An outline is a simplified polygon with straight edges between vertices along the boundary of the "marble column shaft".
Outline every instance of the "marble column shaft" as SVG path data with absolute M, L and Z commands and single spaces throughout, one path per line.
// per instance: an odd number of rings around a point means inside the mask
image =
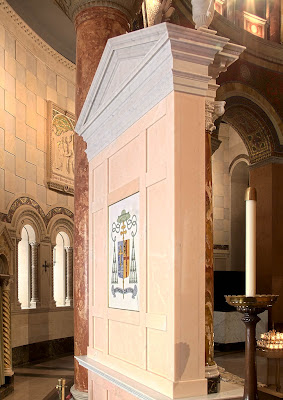
M 66 265 L 67 265 L 66 270 L 67 268 L 66 285 L 66 305 L 71 306 L 73 305 L 73 250 L 70 246 L 65 248 L 66 252 L 66 256 L 67 260 Z
M 13 375 L 12 367 L 11 336 L 11 315 L 10 292 L 10 283 L 5 281 L 3 288 L 3 296 L 2 300 L 3 310 L 3 339 L 4 361 L 4 372 L 5 376 L 9 376 Z
M 88 184 L 89 174 L 88 163 L 85 151 L 86 145 L 82 138 L 75 134 L 75 167 L 74 184 L 75 190 L 74 207 L 75 211 L 74 222 L 74 299 L 75 306 L 74 313 L 74 323 L 75 355 L 87 355 L 88 337 L 88 231 L 89 205 L 88 194 L 89 182 Z M 122 12 L 116 9 L 108 7 L 96 6 L 82 11 L 75 17 L 75 27 L 77 36 L 76 51 L 77 80 L 76 91 L 76 117 L 78 118 L 104 49 L 108 39 L 128 32 L 129 24 L 127 19 Z M 86 392 L 88 387 L 88 375 L 87 370 L 83 368 L 75 361 L 75 389 L 82 392 Z
M 205 136 L 205 158 L 206 162 L 205 171 L 205 184 L 206 192 L 205 190 L 206 204 L 206 242 L 205 265 L 205 280 L 206 284 L 205 289 L 205 321 L 206 325 L 205 330 L 206 330 L 205 341 L 205 361 L 207 366 L 214 365 L 214 344 L 213 335 L 214 331 L 213 324 L 214 296 L 214 282 L 213 259 L 213 215 L 212 192 L 212 177 L 211 154 L 212 156 L 211 147 L 211 132 L 206 129 Z
M 55 245 L 52 245 L 51 248 L 51 257 L 50 274 L 50 307 L 52 308 L 56 307 L 56 303 L 54 299 L 54 260 L 54 253 Z
M 19 309 L 21 309 L 21 304 L 19 300 L 18 280 L 18 250 L 19 242 L 22 240 L 17 238 L 16 240 L 15 255 L 15 277 L 16 277 L 14 281 L 14 303 L 13 307 Z
M 31 250 L 31 303 L 36 303 L 39 301 L 38 296 L 38 243 L 32 242 L 31 244 L 30 242 Z

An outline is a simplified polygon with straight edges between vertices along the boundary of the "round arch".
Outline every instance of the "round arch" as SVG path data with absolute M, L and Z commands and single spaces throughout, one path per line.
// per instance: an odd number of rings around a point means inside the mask
M 265 112 L 255 103 L 249 99 L 239 96 L 233 96 L 226 99 L 225 112 L 221 120 L 231 125 L 238 133 L 242 139 L 247 149 L 251 164 L 261 161 L 274 155 L 280 151 L 280 145 L 277 133 L 271 121 Z
M 70 244 L 68 245 L 73 248 L 73 231 L 74 227 L 73 222 L 68 218 L 67 218 L 60 216 L 55 216 L 57 217 L 53 217 L 48 226 L 47 230 L 47 234 L 50 235 L 51 243 L 52 247 L 56 245 L 56 238 L 58 234 L 58 233 L 63 232 L 68 236 Z
M 21 235 L 22 229 L 25 225 L 30 225 L 34 229 L 35 235 L 35 241 L 40 242 L 45 238 L 47 233 L 44 222 L 40 215 L 32 208 L 29 206 L 21 206 L 15 213 L 13 217 L 11 225 L 16 229 L 16 235 L 17 239 L 21 239 Z
M 250 164 L 249 159 L 249 157 L 245 154 L 239 154 L 238 156 L 233 159 L 229 166 L 229 174 L 232 175 L 234 169 L 240 162 L 244 162 L 248 165 Z
M 218 88 L 217 93 L 217 100 L 222 100 L 226 101 L 232 97 L 238 97 L 245 98 L 251 101 L 255 104 L 267 115 L 273 126 L 276 131 L 276 135 L 279 142 L 281 146 L 281 151 L 283 151 L 283 123 L 281 118 L 273 107 L 266 98 L 261 95 L 258 91 L 247 85 L 239 82 L 228 82 L 223 84 Z

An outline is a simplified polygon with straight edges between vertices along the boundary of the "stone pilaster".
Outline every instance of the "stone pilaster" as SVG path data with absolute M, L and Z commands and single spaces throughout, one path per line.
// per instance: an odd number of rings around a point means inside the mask
M 73 248 L 69 247 L 65 247 L 66 253 L 66 259 L 67 257 L 66 264 L 66 270 L 67 268 L 66 275 L 66 298 L 65 302 L 66 306 L 73 306 Z
M 38 291 L 38 243 L 34 242 L 30 242 L 31 250 L 31 293 L 30 308 L 37 308 L 39 304 Z
M 4 361 L 4 372 L 5 376 L 13 376 L 12 366 L 12 362 L 11 341 L 11 315 L 10 292 L 10 284 L 9 280 L 5 280 L 3 287 L 3 296 L 2 300 L 3 308 L 3 339 Z

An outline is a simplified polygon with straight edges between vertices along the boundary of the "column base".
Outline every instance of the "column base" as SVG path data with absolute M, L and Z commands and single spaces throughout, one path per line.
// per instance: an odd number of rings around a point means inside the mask
M 65 301 L 65 305 L 68 306 L 74 307 L 73 306 L 73 299 L 66 299 Z
M 40 308 L 40 302 L 37 300 L 32 300 L 34 301 L 30 301 L 30 307 L 28 308 L 32 309 L 35 309 Z
M 17 311 L 22 309 L 21 304 L 17 299 L 16 303 L 12 303 L 11 306 L 12 311 Z
M 55 309 L 56 308 L 56 304 L 55 300 L 51 300 L 49 303 L 49 308 L 51 309 Z
M 216 363 L 213 365 L 209 366 L 205 366 L 205 377 L 207 378 L 208 390 L 207 394 L 219 393 L 220 389 L 220 374 Z
M 14 376 L 5 376 L 5 383 L 4 385 L 0 387 L 0 399 L 3 399 L 9 395 L 14 391 Z
M 76 390 L 74 385 L 73 385 L 70 390 L 70 391 L 72 395 L 74 400 L 87 400 L 88 398 L 88 392 L 83 392 Z
M 10 376 L 11 378 L 14 374 L 14 371 L 10 368 L 5 368 L 4 366 L 4 375 L 6 376 Z

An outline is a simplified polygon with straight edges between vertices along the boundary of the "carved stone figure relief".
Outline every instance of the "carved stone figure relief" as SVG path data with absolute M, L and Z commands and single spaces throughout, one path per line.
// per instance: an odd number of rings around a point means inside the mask
M 74 133 L 75 116 L 61 109 L 53 103 L 49 101 L 48 106 L 48 151 L 49 161 L 47 171 L 48 175 L 47 180 L 48 187 L 51 189 L 65 192 L 69 194 L 74 194 L 74 188 Z

